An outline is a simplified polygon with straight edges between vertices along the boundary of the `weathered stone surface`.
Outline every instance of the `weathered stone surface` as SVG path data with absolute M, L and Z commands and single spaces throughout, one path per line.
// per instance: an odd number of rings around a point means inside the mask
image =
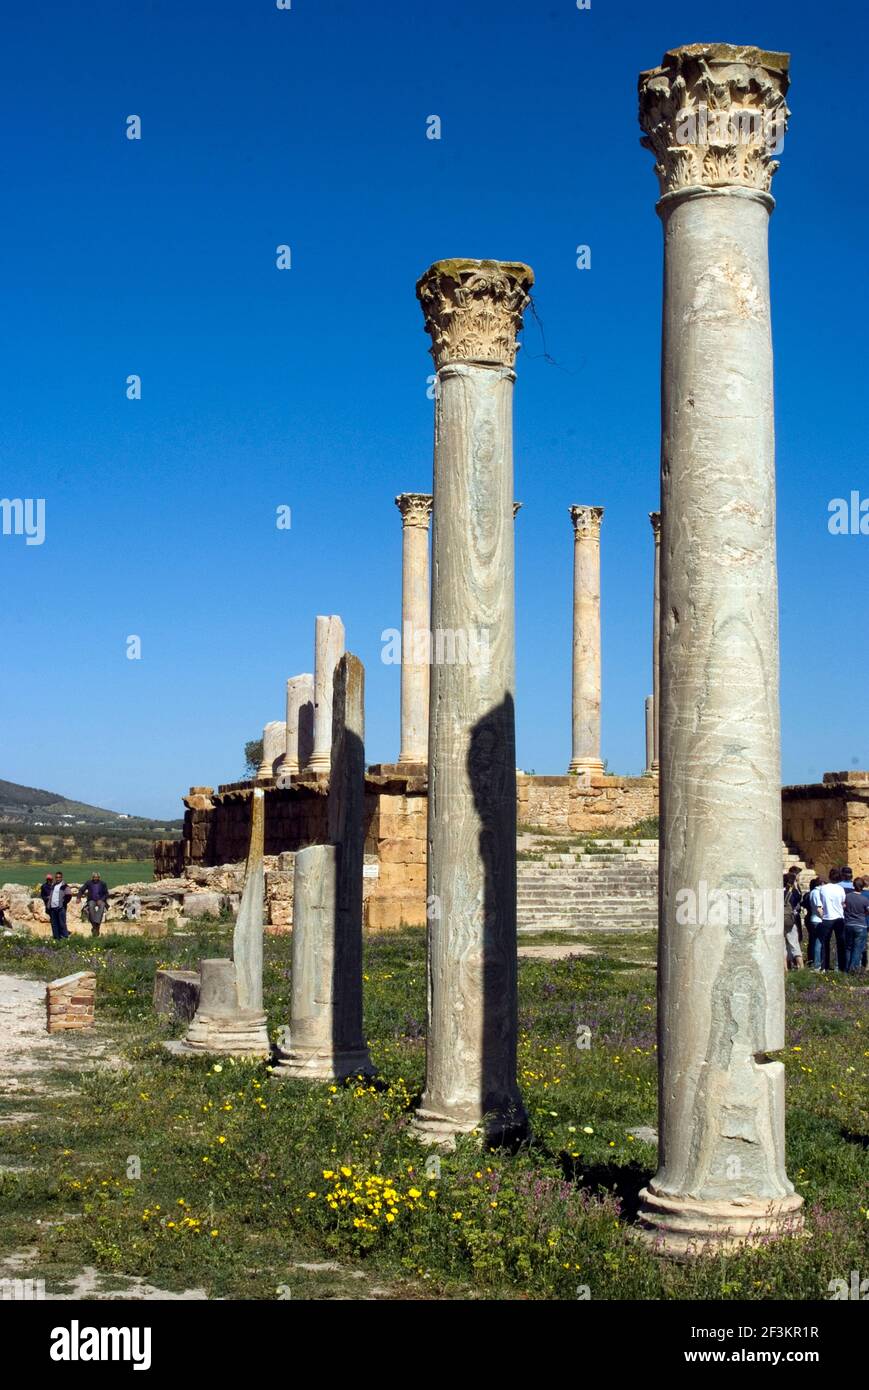
M 268 722 L 265 726 L 263 732 L 263 757 L 257 773 L 257 781 L 269 781 L 274 775 L 286 755 L 287 743 L 287 726 L 284 720 Z
M 516 794 L 514 704 L 514 551 L 512 437 L 512 394 L 517 333 L 534 275 L 526 265 L 460 260 L 434 264 L 417 285 L 437 368 L 432 585 L 432 632 L 466 634 L 467 662 L 434 661 L 431 670 L 428 897 L 432 907 L 428 939 L 428 1029 L 425 1092 L 414 1124 L 424 1140 L 449 1144 L 459 1132 L 481 1128 L 494 1140 L 523 1135 L 528 1123 L 516 1080 L 517 999 L 516 914 Z M 486 634 L 486 659 L 471 661 L 471 638 Z
M 275 776 L 280 780 L 295 776 L 309 763 L 313 748 L 314 714 L 314 676 L 306 673 L 288 679 L 286 689 L 286 748 L 283 758 L 279 760 L 275 768 Z
M 428 754 L 429 651 L 430 647 L 428 534 L 433 500 L 429 494 L 405 493 L 394 498 L 402 518 L 401 728 L 399 766 L 426 765 Z
M 200 980 L 199 973 L 194 971 L 167 969 L 158 969 L 155 975 L 153 1005 L 156 1013 L 178 1020 L 189 1022 L 193 1017 L 198 1006 L 200 993 Z
M 312 1079 L 341 1078 L 373 1071 L 364 1037 L 362 1015 L 362 943 L 364 835 L 364 668 L 357 657 L 345 652 L 335 668 L 328 818 L 330 845 L 309 847 L 298 852 L 295 861 L 292 1012 L 274 1075 Z
M 188 892 L 183 895 L 182 909 L 185 917 L 189 919 L 208 915 L 219 916 L 225 909 L 227 905 L 226 895 L 214 892 Z
M 52 1033 L 92 1028 L 94 1022 L 96 977 L 93 971 L 82 971 L 52 981 L 46 987 L 47 1032 Z
M 661 618 L 660 599 L 660 512 L 656 511 L 649 514 L 654 540 L 652 655 L 653 690 L 652 701 L 652 745 L 651 756 L 647 758 L 647 770 L 655 776 L 659 773 L 659 728 L 658 713 L 660 705 L 659 681 L 660 677 L 660 622 Z
M 600 576 L 600 531 L 603 515 L 603 507 L 574 505 L 569 508 L 574 534 L 572 689 L 572 754 L 568 771 L 586 776 L 602 774 L 600 721 L 601 701 Z
M 799 1225 L 801 1200 L 786 1175 L 784 1160 L 784 1068 L 766 1057 L 784 1045 L 784 995 L 781 902 L 781 825 L 772 367 L 767 246 L 771 162 L 759 141 L 734 147 L 678 138 L 675 123 L 711 98 L 716 111 L 753 109 L 760 117 L 782 112 L 787 84 L 786 58 L 726 45 L 695 45 L 666 54 L 662 67 L 640 77 L 640 119 L 658 161 L 665 244 L 662 393 L 661 601 L 660 740 L 662 836 L 659 980 L 660 1132 L 659 1169 L 641 1196 L 640 1223 L 649 1241 L 675 1256 L 737 1244 Z M 711 891 L 721 894 L 726 912 L 700 920 L 696 904 Z
M 243 890 L 233 938 L 233 957 L 236 969 L 237 995 L 239 1010 L 261 1014 L 263 1005 L 262 973 L 263 969 L 264 883 L 263 849 L 264 841 L 264 797 L 261 789 L 255 787 L 252 800 L 250 838 Z
M 314 745 L 306 770 L 313 773 L 329 773 L 330 767 L 332 736 L 332 707 L 334 675 L 337 664 L 345 649 L 345 632 L 342 620 L 336 615 L 318 615 L 315 622 L 314 724 Z

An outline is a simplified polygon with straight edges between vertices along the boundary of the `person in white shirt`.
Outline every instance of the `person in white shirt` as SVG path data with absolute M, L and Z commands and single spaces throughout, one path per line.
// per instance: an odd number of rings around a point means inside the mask
M 827 971 L 830 967 L 830 939 L 835 933 L 837 953 L 837 968 L 844 973 L 846 968 L 844 937 L 844 917 L 845 891 L 840 884 L 840 873 L 838 869 L 831 869 L 828 882 L 821 885 L 819 891 L 821 907 L 821 922 L 818 932 L 818 938 L 822 944 L 823 956 L 823 969 Z

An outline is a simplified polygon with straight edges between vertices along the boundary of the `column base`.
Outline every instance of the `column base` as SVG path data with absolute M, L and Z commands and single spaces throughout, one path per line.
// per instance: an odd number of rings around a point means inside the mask
M 313 1082 L 334 1081 L 342 1082 L 354 1076 L 374 1077 L 376 1073 L 366 1046 L 336 1053 L 330 1046 L 294 1045 L 288 1041 L 285 1045 L 278 1048 L 278 1061 L 272 1071 L 272 1078 L 276 1080 L 295 1079 Z
M 327 754 L 313 756 L 303 770 L 305 775 L 312 774 L 329 774 L 331 767 L 331 756 Z
M 604 775 L 604 765 L 601 759 L 572 759 L 568 768 L 568 774 L 582 773 L 586 773 L 592 776 L 600 776 Z
M 411 1133 L 422 1143 L 451 1151 L 455 1149 L 457 1135 L 479 1133 L 481 1145 L 489 1147 L 516 1147 L 529 1136 L 529 1126 L 527 1114 L 521 1108 L 505 1116 L 491 1114 L 476 1120 L 463 1120 L 444 1114 L 419 1108 L 416 1112 L 410 1124 Z
M 640 1192 L 640 1208 L 632 1235 L 657 1253 L 680 1260 L 689 1260 L 709 1255 L 717 1255 L 763 1242 L 772 1237 L 804 1235 L 802 1207 L 803 1199 L 797 1192 L 780 1199 L 749 1198 L 739 1201 L 706 1201 L 694 1198 L 659 1194 L 651 1184 Z
M 174 1055 L 183 1057 L 210 1054 L 266 1059 L 271 1053 L 265 1014 L 211 1015 L 196 1013 L 184 1039 L 164 1041 L 164 1047 Z

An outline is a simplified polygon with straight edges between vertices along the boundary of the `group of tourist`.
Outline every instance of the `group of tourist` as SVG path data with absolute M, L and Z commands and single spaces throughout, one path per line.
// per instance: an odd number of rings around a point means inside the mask
M 53 873 L 49 872 L 40 888 L 40 894 L 50 921 L 53 938 L 58 940 L 70 937 L 67 922 L 67 906 L 76 893 L 66 882 L 61 870 Z M 91 935 L 98 936 L 108 905 L 109 889 L 98 872 L 94 872 L 90 880 L 81 886 L 77 893 L 78 901 L 85 900 L 83 914 L 91 924 Z
M 788 871 L 783 880 L 785 948 L 788 969 L 802 968 L 804 964 L 802 944 L 804 927 L 807 935 L 807 964 L 810 969 L 828 971 L 831 964 L 831 945 L 835 941 L 836 969 L 843 973 L 855 973 L 867 966 L 867 935 L 869 931 L 869 879 L 854 875 L 850 866 L 831 868 L 827 878 L 814 877 L 805 891 L 800 888 L 800 866 L 793 865 Z

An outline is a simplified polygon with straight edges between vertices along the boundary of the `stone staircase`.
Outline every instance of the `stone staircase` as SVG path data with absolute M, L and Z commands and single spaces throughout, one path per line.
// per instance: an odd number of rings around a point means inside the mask
M 573 853 L 555 852 L 542 836 L 524 834 L 520 839 L 520 849 L 542 857 L 518 861 L 518 931 L 525 936 L 553 931 L 577 932 L 595 929 L 628 931 L 658 928 L 658 840 L 602 839 L 580 845 Z M 782 872 L 796 862 L 801 865 L 801 886 L 806 886 L 811 875 L 795 848 L 782 843 Z

